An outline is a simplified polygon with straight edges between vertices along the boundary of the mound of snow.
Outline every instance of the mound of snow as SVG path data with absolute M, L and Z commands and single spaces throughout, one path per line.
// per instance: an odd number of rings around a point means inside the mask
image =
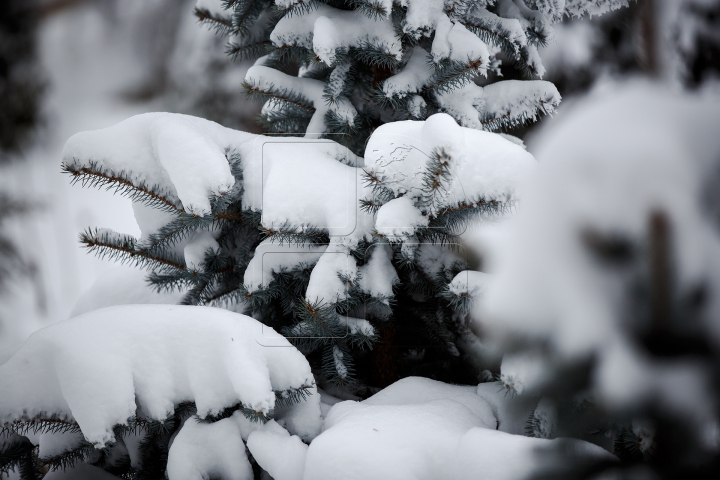
M 506 396 L 497 383 L 485 383 L 477 387 L 451 385 L 425 378 L 411 377 L 401 380 L 362 402 L 346 401 L 333 405 L 325 420 L 324 431 L 310 444 L 305 461 L 305 480 L 319 480 L 335 477 L 341 468 L 344 478 L 356 480 L 414 480 L 463 479 L 517 480 L 548 467 L 556 466 L 546 454 L 559 444 L 579 461 L 615 458 L 601 448 L 583 441 L 562 439 L 550 440 L 525 437 L 521 432 L 538 399 Z
M 400 381 L 362 402 L 345 401 L 335 404 L 326 417 L 323 432 L 313 440 L 307 452 L 305 480 L 333 478 L 341 465 L 344 478 L 361 479 L 433 479 L 444 478 L 451 466 L 454 451 L 461 436 L 473 427 L 494 429 L 497 423 L 488 403 L 474 393 L 474 387 L 455 386 L 427 379 L 411 377 Z

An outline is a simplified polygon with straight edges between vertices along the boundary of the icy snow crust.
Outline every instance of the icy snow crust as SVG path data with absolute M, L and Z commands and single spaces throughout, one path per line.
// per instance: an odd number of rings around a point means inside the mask
M 14 356 L 0 367 L 0 424 L 22 418 L 56 418 L 76 421 L 88 441 L 99 447 L 113 440 L 112 426 L 126 423 L 140 412 L 153 419 L 163 420 L 174 411 L 174 406 L 185 401 L 195 401 L 200 418 L 240 403 L 258 412 L 270 413 L 275 404 L 275 391 L 314 385 L 313 377 L 305 357 L 272 329 L 247 316 L 209 307 L 154 305 L 133 305 L 106 308 L 49 326 L 33 334 Z M 319 420 L 319 396 L 315 395 L 315 418 Z
M 365 159 L 359 158 L 337 143 L 322 139 L 259 136 L 228 129 L 207 120 L 170 113 L 154 113 L 136 116 L 108 129 L 79 133 L 67 141 L 63 154 L 64 161 L 78 168 L 99 168 L 109 175 L 131 171 L 131 182 L 146 185 L 182 203 L 177 207 L 198 215 L 210 213 L 210 197 L 229 191 L 242 192 L 243 208 L 261 212 L 261 226 L 270 230 L 295 227 L 299 232 L 308 227 L 325 229 L 331 237 L 331 246 L 302 245 L 272 242 L 272 236 L 259 246 L 244 275 L 244 285 L 249 293 L 267 287 L 276 273 L 304 264 L 324 270 L 312 275 L 307 292 L 307 300 L 335 301 L 346 296 L 346 287 L 337 274 L 352 278 L 360 277 L 360 283 L 366 292 L 390 299 L 396 278 L 390 255 L 373 255 L 367 265 L 359 268 L 347 249 L 377 232 L 395 239 L 406 239 L 428 224 L 428 218 L 440 208 L 482 200 L 493 200 L 511 205 L 517 197 L 516 187 L 535 165 L 534 158 L 521 147 L 496 134 L 460 127 L 448 114 L 436 114 L 424 121 L 407 121 L 387 124 L 377 129 L 369 140 Z M 452 180 L 430 205 L 421 198 L 422 178 L 432 154 L 440 150 L 452 155 Z M 376 217 L 360 208 L 360 199 L 372 197 L 371 187 L 365 183 L 363 168 L 387 180 L 397 198 L 382 206 Z M 198 268 L 206 254 L 218 247 L 210 232 L 203 232 L 179 246 L 189 268 Z M 172 218 L 168 213 L 136 203 L 135 209 L 144 239 Z M 228 158 L 237 154 L 242 171 L 242 185 L 234 184 Z

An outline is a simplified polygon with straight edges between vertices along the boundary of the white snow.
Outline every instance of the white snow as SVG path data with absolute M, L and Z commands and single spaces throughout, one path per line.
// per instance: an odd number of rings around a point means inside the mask
M 247 446 L 256 461 L 275 480 L 302 480 L 308 446 L 302 442 L 298 436 L 291 435 L 275 421 L 271 420 L 250 434 L 247 442 Z
M 3 401 L 0 407 L 0 421 L 4 423 L 21 418 L 53 417 L 76 420 L 87 440 L 100 447 L 113 439 L 112 427 L 136 416 L 138 407 L 148 417 L 162 420 L 182 401 L 195 400 L 200 416 L 220 411 L 239 402 L 259 412 L 270 413 L 275 403 L 274 391 L 313 384 L 313 378 L 304 356 L 270 328 L 246 316 L 215 308 L 159 305 L 134 305 L 102 309 L 52 325 L 34 333 L 12 358 L 0 366 L 0 391 Z M 281 346 L 285 348 L 266 348 L 260 344 Z
M 368 405 L 404 405 L 423 404 L 444 399 L 450 399 L 463 405 L 482 421 L 484 428 L 496 429 L 497 421 L 490 404 L 476 393 L 476 388 L 471 386 L 459 386 L 421 377 L 407 377 L 394 383 L 361 403 Z
M 221 151 L 239 154 L 243 174 L 242 199 L 244 208 L 261 212 L 261 224 L 269 236 L 258 247 L 244 275 L 244 286 L 251 293 L 269 285 L 273 274 L 302 265 L 315 266 L 307 293 L 308 300 L 339 301 L 346 295 L 346 287 L 337 274 L 353 282 L 359 271 L 361 288 L 388 301 L 392 296 L 392 285 L 398 280 L 385 247 L 375 246 L 370 252 L 383 251 L 382 255 L 373 253 L 366 265 L 358 269 L 348 250 L 362 239 L 369 240 L 373 231 L 392 237 L 409 237 L 443 206 L 494 200 L 514 203 L 517 185 L 534 166 L 533 157 L 520 147 L 498 135 L 459 127 L 449 115 L 435 114 L 425 121 L 396 122 L 379 127 L 369 139 L 366 161 L 357 157 L 343 147 L 329 140 L 258 136 L 235 131 L 201 119 L 171 114 L 148 114 L 129 119 L 112 128 L 80 134 L 68 141 L 65 154 L 78 166 L 87 167 L 95 160 L 106 169 L 134 168 L 132 180 L 145 182 L 167 192 L 180 191 L 161 165 L 174 165 L 175 152 L 150 148 L 154 138 L 176 137 L 191 125 L 199 132 L 185 135 L 202 139 L 195 143 L 208 147 L 206 152 L 198 151 L 194 169 L 181 176 L 190 185 L 196 170 L 205 172 L 205 184 L 213 184 L 211 173 L 215 167 L 230 170 L 224 153 L 217 160 L 213 155 Z M 422 199 L 423 176 L 431 156 L 437 151 L 451 156 L 452 181 L 429 203 Z M 359 199 L 372 197 L 371 188 L 363 183 L 362 166 L 374 172 L 399 196 L 382 207 L 376 217 L 360 209 Z M 199 269 L 206 251 L 219 248 L 211 232 L 204 232 L 175 245 L 191 269 Z M 333 247 L 280 243 L 274 235 L 279 230 L 301 233 L 310 228 L 324 229 L 330 236 Z M 135 203 L 134 208 L 144 239 L 171 220 L 172 215 Z M 212 188 L 193 190 L 195 196 L 203 195 L 208 208 Z M 247 74 L 252 75 L 265 67 L 255 66 Z M 313 95 L 323 95 L 318 87 Z
M 541 385 L 551 367 L 542 356 L 533 351 L 529 350 L 518 353 L 507 354 L 503 357 L 501 367 L 501 380 L 505 387 L 517 394 L 523 394 L 524 390 L 532 391 Z
M 183 115 L 164 113 L 150 113 L 136 116 L 109 128 L 76 134 L 67 141 L 62 155 L 64 163 L 77 164 L 94 161 L 109 174 L 126 172 L 135 184 L 143 183 L 150 187 L 157 187 L 160 193 L 165 195 L 172 201 L 178 198 L 188 213 L 202 215 L 210 212 L 209 195 L 222 195 L 229 191 L 235 181 L 221 145 L 226 141 L 228 131 L 235 137 L 248 135 L 227 129 L 211 121 Z
M 561 100 L 560 94 L 555 86 L 550 82 L 538 80 L 521 81 L 515 80 L 506 80 L 487 85 L 484 89 L 485 107 L 483 115 L 486 120 L 505 117 L 522 119 L 537 120 L 539 116 L 538 105 L 547 114 L 553 113 Z
M 274 243 L 266 239 L 255 248 L 255 253 L 244 274 L 244 286 L 250 293 L 269 285 L 273 278 L 272 274 L 292 269 L 302 264 L 307 265 L 315 265 L 328 246 L 301 245 L 286 243 L 282 244 Z
M 449 468 L 454 450 L 459 439 L 470 427 L 487 427 L 471 410 L 461 403 L 447 397 L 440 399 L 406 405 L 380 404 L 346 401 L 334 405 L 326 417 L 324 431 L 311 443 L 307 453 L 304 480 L 334 478 L 337 473 L 338 465 L 342 465 L 344 478 L 361 479 L 423 479 L 434 480 L 443 477 Z
M 535 162 L 532 156 L 520 147 L 495 134 L 460 127 L 447 114 L 436 114 L 424 122 L 410 121 L 396 122 L 379 127 L 371 137 L 366 148 L 365 159 L 366 168 L 383 177 L 388 187 L 398 194 L 404 194 L 411 197 L 420 195 L 422 187 L 422 173 L 431 153 L 437 148 L 447 148 L 458 153 L 452 157 L 456 160 L 465 159 L 457 168 L 448 186 L 446 196 L 448 204 L 482 198 L 506 201 L 514 199 L 517 193 L 516 186 L 534 166 Z
M 497 6 L 498 14 L 506 18 L 513 18 L 518 19 L 525 29 L 534 31 L 542 38 L 546 39 L 547 42 L 552 42 L 554 39 L 554 31 L 548 19 L 544 16 L 542 12 L 528 8 L 523 0 L 499 0 Z
M 320 433 L 322 426 L 321 396 L 315 386 L 308 389 L 309 396 L 304 401 L 290 405 L 277 405 L 274 414 L 274 420 L 280 425 L 293 435 L 300 437 L 304 441 L 309 442 Z M 244 416 L 240 415 L 235 417 L 238 420 L 246 421 L 247 420 Z M 257 426 L 258 424 L 252 422 L 252 426 Z M 247 440 L 247 435 L 242 437 Z
M 407 104 L 408 111 L 413 119 L 420 119 L 424 117 L 427 105 L 426 101 L 419 95 L 412 95 Z
M 421 211 L 415 207 L 412 200 L 408 196 L 404 196 L 392 200 L 381 206 L 377 213 L 375 229 L 379 234 L 392 240 L 402 239 L 414 235 L 416 229 L 427 226 L 429 221 L 428 216 L 423 216 Z
M 167 475 L 169 480 L 192 480 L 217 477 L 230 480 L 251 480 L 253 476 L 251 465 L 245 453 L 245 448 L 241 437 L 239 428 L 232 418 L 228 418 L 212 423 L 199 422 L 196 418 L 191 417 L 185 421 L 181 429 L 174 439 L 168 452 Z
M 547 15 L 552 19 L 557 21 L 561 20 L 566 6 L 566 0 L 535 0 L 534 4 L 536 9 L 541 12 Z
M 351 317 L 339 316 L 339 320 L 346 325 L 350 334 L 355 334 L 359 333 L 366 336 L 371 336 L 375 334 L 375 330 L 371 323 L 364 319 L 357 318 Z
M 515 480 L 554 464 L 542 452 L 562 443 L 582 459 L 615 459 L 598 446 L 575 440 L 549 440 L 525 437 L 522 433 L 525 422 L 537 400 L 516 399 L 497 392 L 497 384 L 481 384 L 476 393 L 474 387 L 451 385 L 424 378 L 410 377 L 399 381 L 362 402 L 346 401 L 333 404 L 327 416 L 323 432 L 309 446 L 305 462 L 304 480 L 335 478 L 339 467 L 343 469 L 343 477 L 357 480 L 372 479 L 405 480 L 470 479 Z M 492 386 L 492 391 L 479 388 Z M 505 421 L 506 416 L 515 422 Z M 502 414 L 496 418 L 496 411 Z
M 471 82 L 463 86 L 447 92 L 441 92 L 436 95 L 437 100 L 443 111 L 454 117 L 460 125 L 464 127 L 482 130 L 483 126 L 479 118 L 480 114 L 485 108 L 485 100 L 483 88 Z
M 448 286 L 450 292 L 456 295 L 466 295 L 474 299 L 480 298 L 487 286 L 492 280 L 492 276 L 485 273 L 471 270 L 466 270 L 458 273 L 453 279 Z
M 431 54 L 435 62 L 445 59 L 466 63 L 479 61 L 482 66 L 479 72 L 484 74 L 489 62 L 489 53 L 487 47 L 484 42 L 460 23 L 454 23 L 444 14 L 439 18 L 431 50 Z
M 597 446 L 577 440 L 549 440 L 525 437 L 523 433 L 525 422 L 537 403 L 533 398 L 516 398 L 499 391 L 496 383 L 481 384 L 478 388 L 452 385 L 420 377 L 408 377 L 397 382 L 362 402 L 348 401 L 334 403 L 327 415 L 323 432 L 310 444 L 305 461 L 305 480 L 332 478 L 342 465 L 343 477 L 358 480 L 382 479 L 419 480 L 490 478 L 494 480 L 515 480 L 554 464 L 542 452 L 563 443 L 580 458 L 613 460 L 613 456 Z
M 324 87 L 324 92 L 326 96 L 330 95 L 330 97 L 333 101 L 337 101 L 342 95 L 347 86 L 349 78 L 351 74 L 352 62 L 345 62 L 337 65 L 330 74 Z
M 493 31 L 502 32 L 502 37 L 507 39 L 511 43 L 517 45 L 517 47 L 523 47 L 527 45 L 527 39 L 522 24 L 518 18 L 507 18 L 499 16 L 483 8 L 476 8 L 470 9 L 466 12 L 466 16 L 474 23 L 479 23 L 493 26 Z
M 346 165 L 327 155 L 318 155 L 317 143 L 301 143 L 289 142 L 278 143 L 266 141 L 262 149 L 262 172 L 265 179 L 262 189 L 262 224 L 270 228 L 278 228 L 287 223 L 293 226 L 311 226 L 328 229 L 332 235 L 351 235 L 357 228 L 358 221 L 357 194 L 360 188 L 359 169 Z
M 388 299 L 393 297 L 392 287 L 399 282 L 399 278 L 391 262 L 392 256 L 392 251 L 388 244 L 376 243 L 367 250 L 366 256 L 369 255 L 369 258 L 363 266 L 359 268 L 360 274 L 360 287 L 367 293 L 376 298 Z
M 337 345 L 333 345 L 332 350 L 334 366 L 338 374 L 339 378 L 343 379 L 347 378 L 348 373 L 348 369 L 345 363 L 344 357 L 345 353 L 341 351 Z
M 420 92 L 424 86 L 426 86 L 434 73 L 431 67 L 428 63 L 428 53 L 421 47 L 415 46 L 409 55 L 409 59 L 401 71 L 385 80 L 382 86 L 383 92 L 389 97 L 396 96 L 403 97 L 409 93 Z
M 444 2 L 435 0 L 399 0 L 400 5 L 407 7 L 407 12 L 402 27 L 404 32 L 418 38 L 431 35 L 437 24 L 438 20 L 443 14 L 444 6 Z
M 338 242 L 334 237 L 330 244 L 320 257 L 311 274 L 305 296 L 309 302 L 323 301 L 330 303 L 336 303 L 347 298 L 348 285 L 340 277 L 352 282 L 357 281 L 358 271 L 355 258 L 351 255 L 348 246 Z
M 339 10 L 321 3 L 317 8 L 303 15 L 285 16 L 278 22 L 270 36 L 270 40 L 277 46 L 301 46 L 312 50 L 326 64 L 331 65 L 335 63 L 337 50 L 366 45 L 372 45 L 395 57 L 400 61 L 402 54 L 401 40 L 396 36 L 390 16 L 373 19 L 356 10 Z
M 587 15 L 591 16 L 600 15 L 629 5 L 628 0 L 565 0 L 565 11 L 568 16 L 581 17 Z
M 323 98 L 325 82 L 309 78 L 291 76 L 272 68 L 262 65 L 261 59 L 247 71 L 245 81 L 262 91 L 291 91 L 295 92 L 311 103 L 315 110 L 306 131 L 306 138 L 317 138 L 326 131 L 325 114 L 330 110 L 339 117 L 352 124 L 357 114 L 353 105 L 345 98 L 340 98 L 330 104 Z M 266 102 L 264 108 L 271 109 L 276 107 L 276 102 L 271 99 Z
M 184 246 L 184 255 L 186 266 L 192 270 L 202 270 L 202 266 L 205 259 L 205 256 L 208 251 L 213 252 L 217 251 L 220 248 L 212 233 L 207 231 L 199 231 L 194 234 L 188 243 Z
M 176 218 L 173 213 L 149 206 L 142 202 L 136 201 L 131 202 L 133 215 L 141 233 L 140 238 L 141 241 L 146 241 L 151 235 L 155 233 L 170 222 Z

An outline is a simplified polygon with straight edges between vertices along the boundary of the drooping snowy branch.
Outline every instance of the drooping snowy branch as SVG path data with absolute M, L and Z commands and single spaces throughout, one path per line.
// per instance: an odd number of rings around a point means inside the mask
M 251 318 L 223 310 L 197 307 L 156 305 L 115 307 L 96 311 L 48 327 L 33 334 L 17 353 L 0 367 L 0 384 L 3 400 L 0 410 L 1 423 L 10 427 L 17 421 L 62 421 L 76 424 L 88 441 L 99 447 L 115 440 L 113 428 L 117 425 L 131 426 L 138 418 L 165 420 L 181 402 L 195 402 L 199 418 L 211 417 L 237 405 L 260 416 L 272 415 L 278 391 L 315 387 L 310 368 L 303 356 L 281 336 Z

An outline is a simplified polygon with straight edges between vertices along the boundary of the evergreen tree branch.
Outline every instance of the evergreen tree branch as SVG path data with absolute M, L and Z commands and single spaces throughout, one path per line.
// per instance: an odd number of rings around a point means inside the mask
M 247 36 L 255 23 L 262 13 L 273 5 L 272 0 L 233 0 L 229 5 L 233 8 L 232 23 L 233 28 L 232 33 L 236 35 Z
M 391 12 L 386 10 L 385 7 L 378 2 L 371 0 L 346 0 L 345 3 L 354 9 L 359 11 L 369 18 L 376 20 L 388 17 Z
M 426 91 L 435 91 L 441 93 L 445 93 L 461 87 L 471 82 L 480 72 L 484 71 L 487 67 L 480 59 L 468 59 L 467 62 L 451 61 L 445 61 L 438 65 L 434 64 L 436 71 L 430 82 L 424 89 Z
M 312 12 L 322 3 L 328 3 L 327 1 L 317 0 L 299 0 L 286 8 L 274 6 L 278 16 L 286 16 L 291 17 L 296 15 L 298 16 L 302 16 Z
M 227 45 L 225 53 L 234 61 L 241 60 L 254 60 L 274 50 L 272 44 L 267 38 L 246 43 L 236 43 L 232 42 Z
M 556 104 L 551 97 L 537 99 L 532 112 L 524 109 L 519 114 L 512 109 L 508 109 L 503 113 L 499 115 L 495 112 L 484 111 L 481 115 L 480 122 L 486 131 L 497 131 L 510 129 L 535 122 L 540 113 L 547 115 L 551 114 L 555 110 Z
M 71 185 L 80 183 L 83 187 L 87 186 L 99 188 L 106 187 L 106 191 L 114 188 L 115 192 L 132 200 L 163 211 L 174 213 L 184 212 L 183 208 L 161 191 L 158 185 L 149 186 L 142 182 L 136 185 L 128 176 L 102 167 L 96 161 L 90 161 L 87 166 L 82 166 L 79 162 L 63 163 L 61 167 L 63 173 L 71 174 Z
M 130 262 L 141 268 L 155 268 L 162 272 L 183 272 L 187 270 L 184 261 L 175 255 L 167 252 L 163 254 L 153 254 L 145 250 L 137 248 L 137 240 L 131 236 L 120 234 L 110 231 L 88 229 L 80 235 L 80 240 L 90 252 L 94 253 L 100 258 L 108 257 L 121 263 Z
M 301 95 L 286 89 L 269 88 L 265 89 L 249 81 L 244 81 L 243 86 L 249 98 L 258 98 L 264 101 L 269 100 L 280 103 L 292 105 L 300 109 L 305 110 L 310 113 L 314 113 L 316 109 L 313 105 L 312 101 Z
M 41 463 L 51 471 L 54 471 L 59 469 L 64 470 L 74 466 L 76 463 L 84 461 L 89 456 L 96 450 L 92 444 L 84 440 L 75 447 L 71 449 L 50 457 L 42 457 L 39 459 Z
M 0 428 L 0 436 L 15 434 L 24 435 L 31 433 L 36 435 L 50 433 L 79 433 L 80 429 L 77 423 L 73 421 L 63 420 L 55 418 L 39 419 L 32 419 L 27 418 L 17 420 L 13 422 L 4 424 Z
M 327 230 L 311 226 L 293 226 L 287 222 L 276 228 L 260 226 L 260 231 L 263 237 L 268 239 L 272 242 L 281 244 L 285 243 L 294 244 L 311 244 L 313 245 L 329 243 L 329 236 Z
M 27 438 L 16 435 L 4 440 L 0 438 L 0 477 L 9 476 L 11 471 L 17 467 L 18 472 L 22 480 L 34 480 L 42 478 L 38 463 L 37 456 L 39 448 L 32 444 Z
M 533 64 L 526 44 L 520 42 L 515 32 L 502 23 L 508 20 L 497 16 L 487 11 L 485 16 L 474 16 L 456 17 L 455 19 L 480 38 L 485 43 L 496 45 L 515 65 L 526 77 L 531 78 L 536 77 L 538 73 L 537 69 Z
M 195 8 L 194 13 L 200 22 L 214 28 L 218 34 L 224 36 L 229 35 L 235 31 L 232 19 L 229 17 L 224 17 L 216 15 L 204 8 Z

